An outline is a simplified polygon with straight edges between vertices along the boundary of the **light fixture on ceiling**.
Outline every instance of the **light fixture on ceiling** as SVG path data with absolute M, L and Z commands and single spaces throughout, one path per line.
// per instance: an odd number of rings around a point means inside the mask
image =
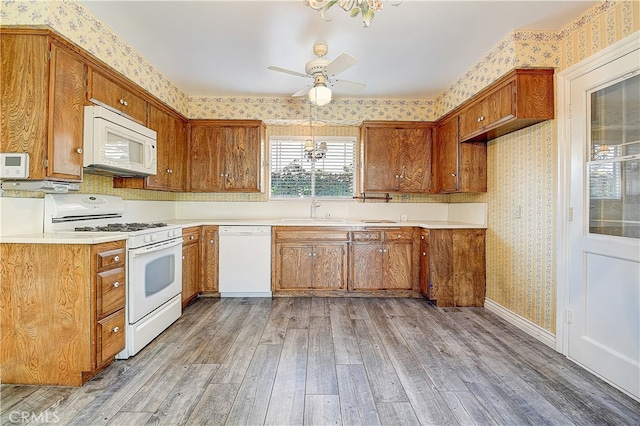
M 365 27 L 369 27 L 375 15 L 375 12 L 382 11 L 384 0 L 342 0 L 338 1 L 334 0 L 304 0 L 305 5 L 319 12 L 325 21 L 331 21 L 325 17 L 325 12 L 335 5 L 338 4 L 341 8 L 349 13 L 351 17 L 357 17 L 360 13 Z M 394 6 L 398 6 L 402 0 L 395 0 L 390 3 Z
M 332 91 L 326 86 L 325 77 L 321 74 L 316 74 L 314 78 L 314 86 L 310 89 L 308 93 L 309 101 L 313 104 L 318 106 L 322 106 L 326 105 L 330 103 L 332 99 Z
M 311 139 L 306 139 L 304 147 L 304 153 L 307 160 L 313 162 L 325 159 L 327 152 L 327 143 L 325 142 L 316 143 L 314 135 L 313 127 L 314 121 L 312 114 L 312 108 L 310 104 L 309 111 L 310 111 L 309 118 L 309 122 Z M 330 91 L 328 88 L 329 92 L 329 101 L 331 95 Z M 314 90 L 314 88 L 310 90 Z

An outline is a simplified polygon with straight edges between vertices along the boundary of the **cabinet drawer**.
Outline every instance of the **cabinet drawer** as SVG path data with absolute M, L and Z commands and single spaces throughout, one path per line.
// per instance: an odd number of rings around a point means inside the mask
M 93 100 L 122 112 L 134 120 L 142 124 L 146 124 L 147 118 L 147 104 L 143 99 L 135 95 L 119 85 L 115 83 L 98 73 L 92 71 L 91 90 L 91 100 Z
M 412 228 L 403 228 L 395 230 L 384 230 L 384 237 L 385 241 L 412 241 L 413 237 L 413 232 Z
M 351 233 L 352 241 L 382 241 L 382 231 L 355 231 Z
M 188 228 L 184 228 L 182 232 L 183 240 L 183 245 L 187 245 L 186 244 L 198 242 L 200 238 L 200 227 L 192 227 Z
M 309 227 L 274 227 L 273 230 L 274 241 L 303 241 L 307 242 L 322 241 L 349 241 L 349 231 L 346 229 L 341 229 L 322 227 L 317 228 Z
M 97 367 L 111 360 L 119 352 L 125 347 L 125 311 L 122 309 L 97 322 L 97 328 L 96 332 L 97 336 L 96 355 Z
M 97 313 L 99 319 L 124 307 L 125 303 L 125 271 L 124 267 L 114 268 L 97 274 Z
M 96 267 L 99 272 L 107 268 L 111 269 L 120 266 L 124 266 L 125 257 L 126 255 L 124 247 L 124 241 L 117 241 L 119 242 L 102 244 L 97 246 L 96 257 Z

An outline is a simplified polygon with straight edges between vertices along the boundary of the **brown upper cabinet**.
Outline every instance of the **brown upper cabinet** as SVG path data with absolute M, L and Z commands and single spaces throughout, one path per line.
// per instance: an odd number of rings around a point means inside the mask
M 149 121 L 148 126 L 157 132 L 157 175 L 147 177 L 146 188 L 171 191 L 184 191 L 185 187 L 185 170 L 187 142 L 187 127 L 185 122 L 181 119 L 171 115 L 155 107 L 149 106 Z
M 554 98 L 553 69 L 516 69 L 505 76 L 474 97 L 471 102 L 463 106 L 459 113 L 460 119 L 460 141 L 486 141 L 537 123 L 554 118 Z
M 262 191 L 263 171 L 261 165 L 265 136 L 265 126 L 261 121 L 249 120 L 193 120 L 191 124 L 191 132 L 189 154 L 190 165 L 189 169 L 188 190 L 195 192 L 258 192 Z
M 477 142 L 473 141 L 459 142 L 459 115 L 454 115 L 439 122 L 437 128 L 433 154 L 435 193 L 474 192 L 487 192 L 487 173 L 486 169 L 487 153 L 487 146 L 485 142 Z
M 1 77 L 1 152 L 15 152 L 28 153 L 30 157 L 29 179 L 46 179 L 70 181 L 81 181 L 83 160 L 83 127 L 86 86 L 86 67 L 81 57 L 70 49 L 52 39 L 47 32 L 28 32 L 3 29 L 0 39 L 2 55 L 0 72 Z
M 122 85 L 115 82 L 95 70 L 90 69 L 89 74 L 89 87 L 88 94 L 89 98 L 92 102 L 101 104 L 116 110 L 127 116 L 140 124 L 147 125 L 147 102 L 143 99 L 133 93 Z
M 360 146 L 362 162 L 362 192 L 428 193 L 432 192 L 431 156 L 434 124 L 425 122 L 402 122 L 368 121 L 362 124 L 360 128 Z

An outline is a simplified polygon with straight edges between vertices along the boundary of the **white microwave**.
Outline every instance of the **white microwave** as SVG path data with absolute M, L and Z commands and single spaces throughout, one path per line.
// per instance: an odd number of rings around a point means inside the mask
M 156 132 L 102 106 L 86 106 L 84 112 L 84 160 L 83 165 L 86 172 L 116 176 L 144 176 L 155 175 L 157 170 L 157 136 Z

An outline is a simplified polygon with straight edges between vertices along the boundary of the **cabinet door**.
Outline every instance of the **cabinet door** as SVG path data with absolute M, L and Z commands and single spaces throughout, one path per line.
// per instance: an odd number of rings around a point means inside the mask
M 194 297 L 197 295 L 199 288 L 200 264 L 199 260 L 200 256 L 199 244 L 196 242 L 183 245 L 182 255 L 183 259 L 182 268 L 183 273 L 182 280 L 182 300 L 183 306 Z
M 313 249 L 313 246 L 305 244 L 287 243 L 277 243 L 275 246 L 277 259 L 276 266 L 276 277 L 275 290 L 308 289 L 312 288 Z
M 421 293 L 425 295 L 429 298 L 430 291 L 429 280 L 429 230 L 421 230 L 420 253 L 420 285 Z
M 382 288 L 400 290 L 398 289 L 409 290 L 413 288 L 412 270 L 413 258 L 413 247 L 411 243 L 385 243 L 383 249 L 383 284 Z
M 141 98 L 99 73 L 92 70 L 91 80 L 90 99 L 104 105 L 106 105 L 123 113 L 135 121 L 145 125 L 147 121 L 147 103 Z
M 455 230 L 452 237 L 453 247 L 453 259 L 454 303 L 455 306 L 484 306 L 484 301 L 486 289 L 485 235 L 486 230 L 480 229 L 466 229 L 464 230 Z
M 346 274 L 346 257 L 347 243 L 341 244 L 317 244 L 313 245 L 313 268 L 312 285 L 314 289 L 322 289 L 333 290 L 346 288 L 347 275 Z
M 206 292 L 218 292 L 218 226 L 203 226 L 202 232 L 201 249 L 201 253 L 202 257 L 201 262 L 201 272 L 202 276 L 201 285 L 201 291 Z
M 457 192 L 487 192 L 487 146 L 486 142 L 476 141 L 468 141 L 458 143 L 458 178 Z
M 49 67 L 48 55 L 49 44 L 47 36 L 36 36 L 0 33 L 0 60 L 1 64 L 0 73 L 0 114 L 2 118 L 0 122 L 0 152 L 27 152 L 30 156 L 29 179 L 45 179 L 45 164 L 47 140 L 47 111 L 49 91 L 48 73 Z
M 377 290 L 383 288 L 383 247 L 382 243 L 352 243 L 352 279 L 351 290 Z
M 486 116 L 486 108 L 487 104 L 485 99 L 481 99 L 475 103 L 463 109 L 460 113 L 460 140 L 464 140 L 470 135 L 478 131 L 483 127 Z
M 219 164 L 219 149 L 220 145 L 224 139 L 224 128 L 216 126 L 194 125 L 191 129 L 190 149 L 189 186 L 189 191 L 211 192 L 222 190 L 221 175 Z
M 514 92 L 515 86 L 515 82 L 511 82 L 501 88 L 488 95 L 486 101 L 486 117 L 482 124 L 485 127 L 499 124 L 500 121 L 511 119 L 515 116 Z
M 187 143 L 187 126 L 186 122 L 179 118 L 175 117 L 170 117 L 173 124 L 173 136 L 174 136 L 172 148 L 169 160 L 169 166 L 170 170 L 167 188 L 168 190 L 181 192 L 185 190 L 186 172 L 187 163 L 186 159 Z
M 149 106 L 149 121 L 148 126 L 157 132 L 157 175 L 147 177 L 145 188 L 150 189 L 173 191 L 184 191 L 184 169 L 185 133 L 185 125 L 183 121 L 153 106 Z
M 453 256 L 453 230 L 430 230 L 430 239 L 429 243 L 430 255 L 430 283 L 432 286 L 429 293 L 429 299 L 437 301 L 437 306 L 453 306 L 454 301 Z
M 260 182 L 261 132 L 260 127 L 225 127 L 223 131 L 224 140 L 220 154 L 222 162 L 221 172 L 222 172 L 222 185 L 225 191 L 242 192 L 260 192 Z
M 398 167 L 400 146 L 397 139 L 396 128 L 391 128 L 365 127 L 363 130 L 364 157 L 363 174 L 363 192 L 396 192 L 399 188 L 400 171 Z
M 147 189 L 152 189 L 165 190 L 169 185 L 169 178 L 171 170 L 170 165 L 174 140 L 175 139 L 173 121 L 169 115 L 155 107 L 149 106 L 149 114 L 148 127 L 157 132 L 157 174 L 153 176 L 149 176 L 145 185 Z
M 434 162 L 436 170 L 436 192 L 443 193 L 456 192 L 458 185 L 458 116 L 454 116 L 440 124 L 437 129 L 437 134 L 436 143 L 434 149 Z
M 49 115 L 48 162 L 47 177 L 75 181 L 82 181 L 83 151 L 84 102 L 86 90 L 85 65 L 77 56 L 52 43 L 51 49 L 52 59 L 50 77 L 51 94 Z
M 432 128 L 410 128 L 406 129 L 396 129 L 397 139 L 400 145 L 399 150 L 399 169 L 401 176 L 399 180 L 399 188 L 401 192 L 416 193 L 420 193 L 431 192 L 432 186 L 432 174 L 431 170 L 432 158 Z

